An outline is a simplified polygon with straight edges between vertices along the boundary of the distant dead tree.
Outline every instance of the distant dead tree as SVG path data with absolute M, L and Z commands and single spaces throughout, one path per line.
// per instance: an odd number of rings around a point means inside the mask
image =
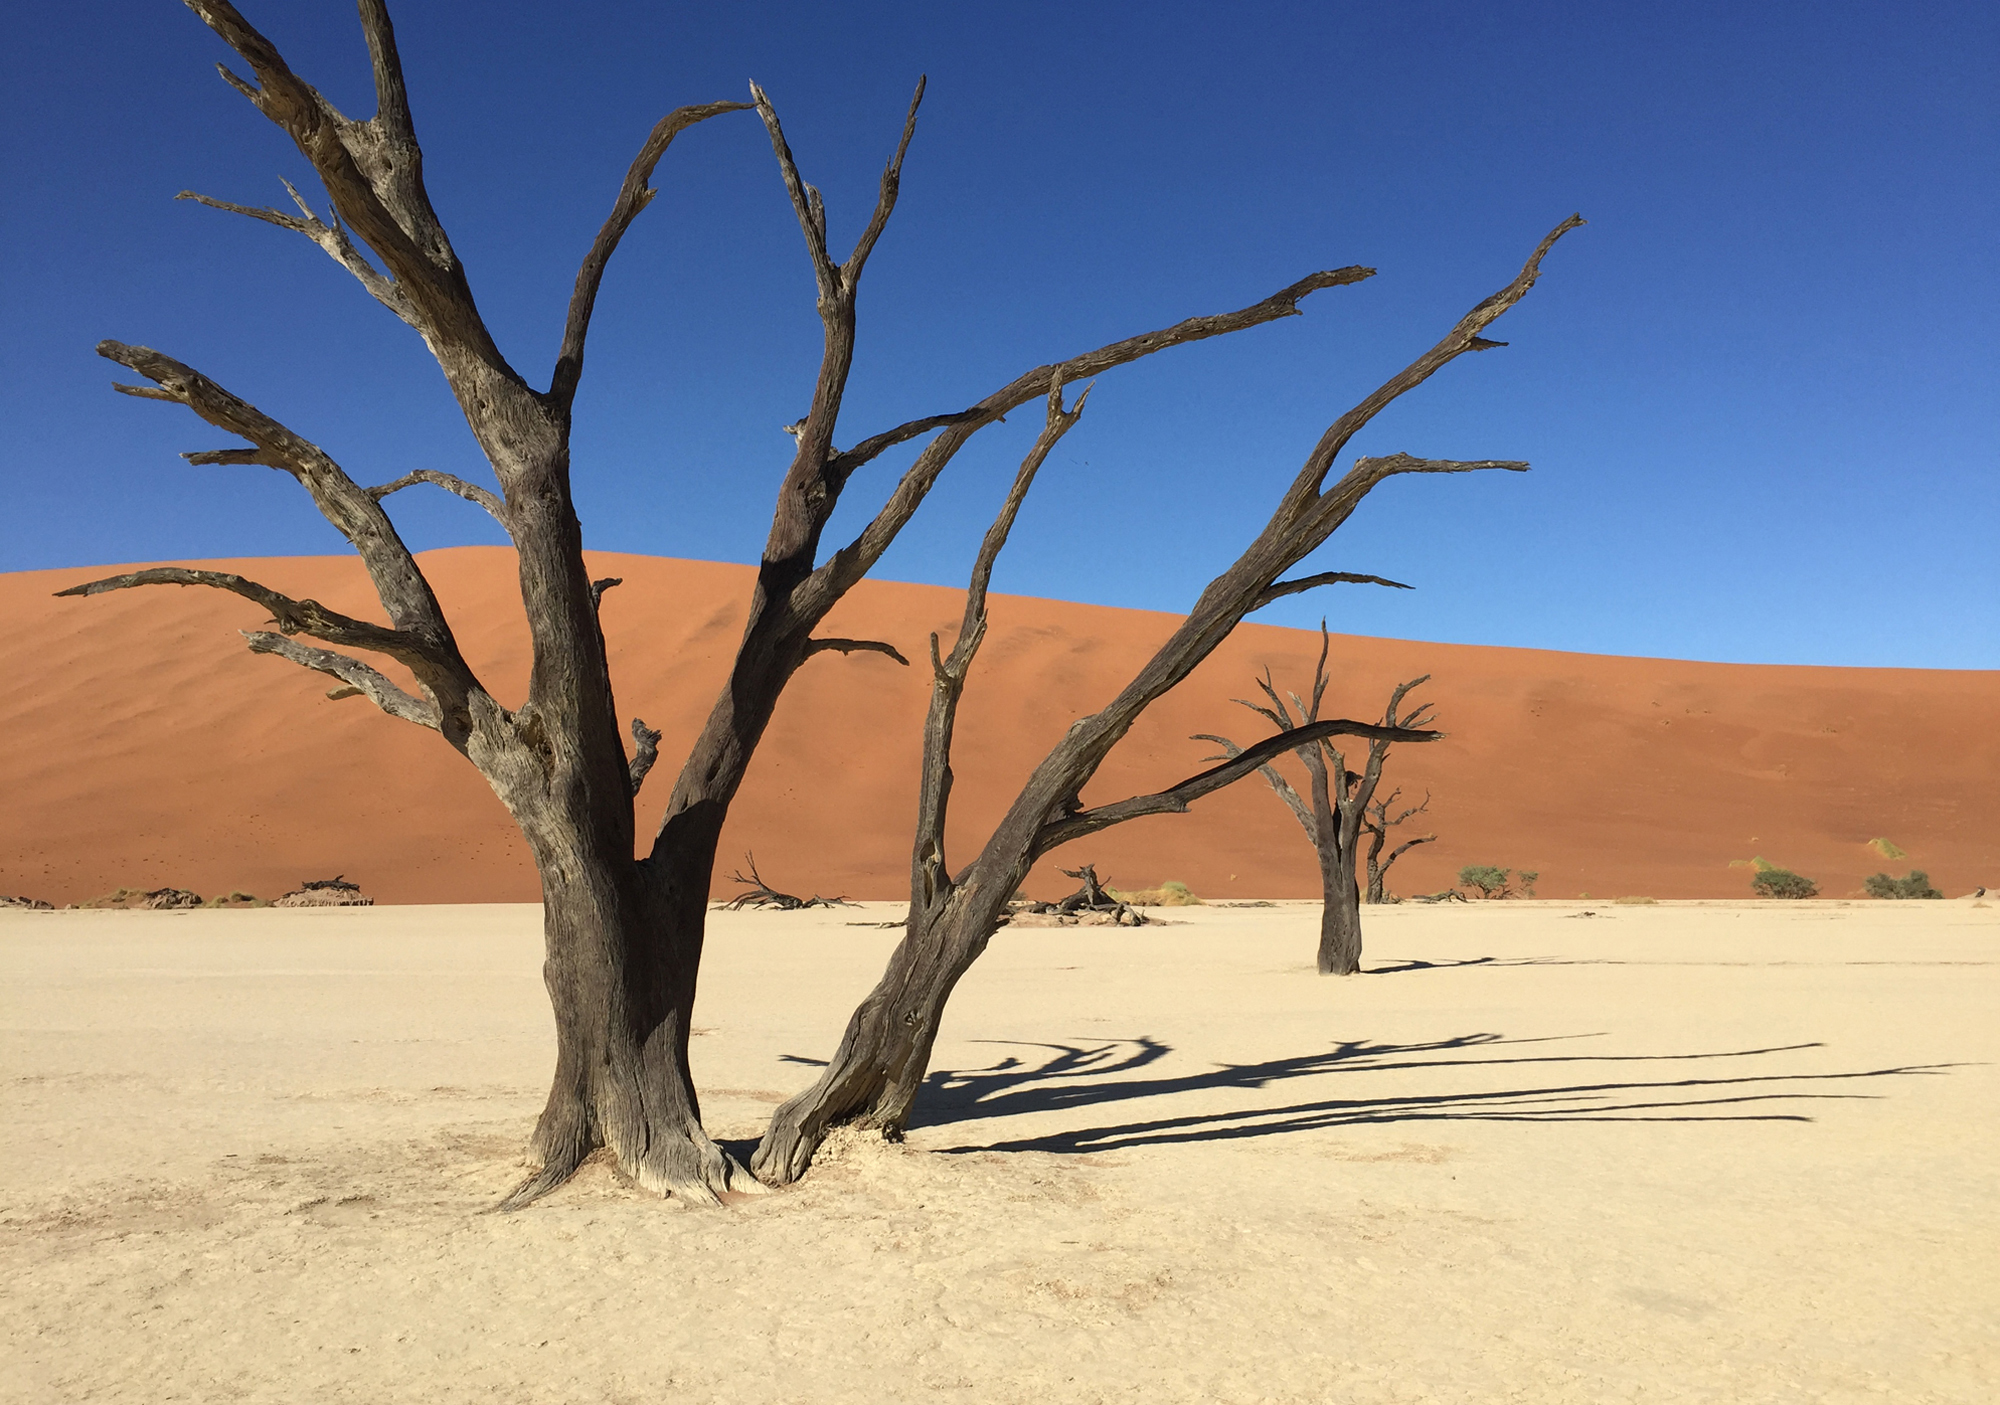
M 1404 841 L 1384 859 L 1381 854 L 1388 838 L 1388 832 L 1428 809 L 1431 797 L 1428 792 L 1420 804 L 1391 812 L 1397 805 L 1402 790 L 1396 788 L 1386 797 L 1373 801 L 1366 809 L 1362 823 L 1370 838 L 1365 858 L 1366 870 L 1365 903 L 1380 904 L 1388 900 L 1386 881 L 1389 869 L 1403 854 L 1416 847 L 1436 841 L 1436 833 L 1427 833 Z
M 600 1145 L 638 1185 L 707 1203 L 753 1183 L 704 1132 L 686 1060 L 718 835 L 781 693 L 799 666 L 825 652 L 901 655 L 886 642 L 815 636 L 824 617 L 880 559 L 966 442 L 1056 386 L 1094 376 L 1160 351 L 1296 315 L 1305 296 L 1369 277 L 1361 266 L 1314 272 L 1239 310 L 1194 317 L 1028 370 L 964 408 L 928 414 L 837 447 L 835 434 L 856 349 L 858 283 L 895 207 L 924 84 L 919 85 L 864 230 L 844 262 L 830 253 L 824 198 L 802 177 L 767 94 L 678 108 L 661 119 L 641 145 L 576 276 L 546 389 L 536 387 L 504 357 L 475 303 L 471 282 L 429 198 L 405 80 L 385 0 L 360 0 L 360 22 L 372 63 L 376 114 L 362 121 L 342 114 L 228 0 L 188 0 L 190 7 L 248 66 L 250 78 L 223 67 L 221 76 L 295 143 L 322 183 L 331 208 L 323 215 L 295 191 L 296 214 L 186 193 L 186 198 L 306 237 L 426 342 L 493 473 L 499 491 L 426 467 L 366 488 L 314 443 L 190 366 L 156 350 L 106 340 L 97 351 L 146 380 L 121 392 L 178 404 L 248 444 L 185 455 L 195 465 L 259 465 L 292 475 L 361 557 L 389 623 L 364 621 L 230 573 L 163 566 L 75 586 L 71 596 L 171 583 L 235 592 L 270 615 L 271 628 L 245 631 L 250 648 L 332 677 L 331 697 L 364 696 L 390 716 L 435 731 L 481 772 L 522 830 L 542 880 L 547 958 L 543 970 L 557 1025 L 556 1073 L 529 1147 L 530 1174 L 501 1204 L 518 1208 L 559 1185 Z M 806 414 L 788 429 L 794 439 L 731 671 L 680 769 L 652 843 L 638 854 L 633 798 L 657 760 L 660 734 L 634 718 L 627 755 L 598 616 L 614 580 L 589 577 L 571 485 L 571 425 L 592 319 L 609 259 L 655 195 L 652 172 L 681 132 L 716 117 L 750 109 L 766 127 L 813 273 L 824 346 Z M 534 661 L 526 698 L 510 709 L 471 670 L 436 595 L 384 508 L 389 496 L 419 483 L 445 489 L 491 513 L 514 545 Z M 1301 541 L 1324 535 L 1359 495 L 1346 481 L 1329 501 L 1302 487 L 1287 504 L 1293 520 L 1264 547 L 1227 599 L 1200 618 L 1225 632 Z M 853 475 L 894 446 L 927 439 L 879 509 L 850 542 L 824 550 L 822 538 Z M 1365 477 L 1468 468 L 1395 457 L 1371 461 Z M 381 655 L 410 671 L 412 692 L 352 652 Z M 1485 345 L 1468 329 L 1450 352 L 1411 371 L 1411 385 L 1457 352 Z M 1122 711 L 1092 725 L 1087 753 L 1123 729 Z
M 955 872 L 947 862 L 945 821 L 952 787 L 950 760 L 956 712 L 971 664 L 988 626 L 986 595 L 993 565 L 1042 459 L 1076 422 L 1084 406 L 1064 407 L 1062 372 L 1048 378 L 1045 424 L 976 556 L 957 640 L 948 655 L 931 639 L 932 698 L 926 721 L 907 929 L 879 982 L 854 1012 L 828 1065 L 814 1084 L 776 1109 L 751 1165 L 766 1183 L 790 1183 L 805 1171 L 830 1127 L 848 1122 L 899 1138 L 920 1090 L 944 1008 L 957 982 L 984 950 L 1036 859 L 1066 843 L 1140 816 L 1182 812 L 1195 800 L 1254 771 L 1271 758 L 1341 733 L 1394 742 L 1427 740 L 1429 733 L 1338 719 L 1287 730 L 1160 792 L 1086 807 L 1081 792 L 1145 709 L 1186 678 L 1252 610 L 1323 584 L 1380 579 L 1328 571 L 1285 580 L 1281 576 L 1325 542 L 1376 485 L 1397 474 L 1528 469 L 1522 461 L 1435 461 L 1400 453 L 1362 458 L 1328 487 L 1336 457 L 1377 413 L 1457 357 L 1496 345 L 1480 334 L 1531 289 L 1549 248 L 1583 221 L 1572 215 L 1544 238 L 1512 281 L 1471 310 L 1443 339 L 1330 424 L 1283 495 L 1268 523 L 1237 561 L 1209 583 L 1183 622 L 1103 711 L 1076 720 L 1036 768 L 974 860 Z
M 1360 774 L 1347 769 L 1343 752 L 1325 738 L 1295 749 L 1309 777 L 1309 799 L 1302 796 L 1273 764 L 1266 762 L 1258 770 L 1299 821 L 1318 857 L 1323 887 L 1322 926 L 1316 961 L 1321 974 L 1349 975 L 1358 972 L 1363 945 L 1357 876 L 1360 836 L 1369 826 L 1370 810 L 1391 741 L 1387 735 L 1370 739 L 1367 759 Z M 1309 700 L 1291 692 L 1289 709 L 1267 672 L 1258 683 L 1270 706 L 1243 699 L 1234 700 L 1270 721 L 1282 736 L 1317 722 L 1329 679 L 1327 671 L 1330 637 L 1322 620 L 1321 644 Z M 1414 740 L 1432 740 L 1440 733 L 1424 731 L 1431 719 L 1427 702 L 1399 717 L 1405 695 L 1429 679 L 1426 675 L 1395 687 L 1381 723 L 1384 731 L 1416 732 Z M 1381 884 L 1374 860 L 1384 841 L 1376 836 L 1369 858 L 1370 901 L 1381 901 Z M 1201 734 L 1192 739 L 1214 742 L 1224 750 L 1219 760 L 1240 758 L 1244 751 L 1225 736 Z
M 747 877 L 740 872 L 730 874 L 730 881 L 744 886 L 746 890 L 718 904 L 719 909 L 735 911 L 751 908 L 793 911 L 856 905 L 847 900 L 844 895 L 828 898 L 815 894 L 807 899 L 773 889 L 761 877 L 754 862 L 754 854 L 748 854 L 745 859 L 750 871 Z

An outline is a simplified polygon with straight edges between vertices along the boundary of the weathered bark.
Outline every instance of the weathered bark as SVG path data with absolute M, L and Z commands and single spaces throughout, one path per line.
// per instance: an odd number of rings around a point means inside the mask
M 1359 907 L 1359 893 L 1352 850 L 1342 852 L 1322 851 L 1320 859 L 1323 894 L 1321 929 L 1316 956 L 1318 972 L 1323 975 L 1350 975 L 1359 972 L 1364 947 Z
M 391 624 L 386 629 L 226 574 L 166 568 L 78 586 L 66 595 L 167 583 L 227 589 L 267 609 L 277 631 L 246 631 L 251 648 L 336 678 L 330 697 L 367 696 L 386 713 L 437 731 L 480 770 L 524 833 L 544 882 L 547 979 L 558 1032 L 558 1071 L 531 1145 L 537 1169 L 506 1201 L 518 1207 L 558 1184 L 595 1146 L 606 1145 L 639 1183 L 704 1201 L 744 1182 L 702 1132 L 685 1053 L 718 834 L 784 686 L 804 659 L 828 651 L 900 654 L 885 642 L 813 638 L 813 630 L 888 547 L 968 439 L 1058 383 L 1098 373 L 1165 349 L 1294 315 L 1305 295 L 1370 276 L 1358 266 L 1312 274 L 1245 309 L 1191 319 L 1027 372 L 966 409 L 912 420 L 841 451 L 832 442 L 854 353 L 857 284 L 894 208 L 923 89 L 920 83 L 864 233 L 844 263 L 830 256 L 822 197 L 802 180 L 767 95 L 679 108 L 659 121 L 632 160 L 609 214 L 578 269 L 547 391 L 534 389 L 505 359 L 479 313 L 467 274 L 431 204 L 392 27 L 383 0 L 359 0 L 378 106 L 374 117 L 357 122 L 333 108 L 227 0 L 189 0 L 190 7 L 241 57 L 253 76 L 222 75 L 295 143 L 321 180 L 332 209 L 324 219 L 293 189 L 297 215 L 184 193 L 190 199 L 306 236 L 424 339 L 493 472 L 499 492 L 428 468 L 364 489 L 318 447 L 185 365 L 155 351 L 106 341 L 99 351 L 153 382 L 123 392 L 178 403 L 251 444 L 186 455 L 195 464 L 265 465 L 292 474 L 360 554 Z M 677 779 L 649 853 L 636 860 L 632 798 L 656 759 L 659 734 L 633 719 L 634 755 L 626 756 L 598 613 L 608 582 L 589 579 L 570 484 L 571 417 L 594 307 L 610 257 L 656 193 L 650 177 L 675 137 L 701 121 L 753 107 L 765 123 L 813 265 L 824 350 L 808 413 L 799 423 L 734 667 Z M 418 482 L 443 488 L 488 510 L 513 540 L 534 655 L 527 697 L 516 710 L 501 705 L 466 664 L 436 597 L 384 511 L 383 499 Z M 856 540 L 820 561 L 822 535 L 852 474 L 891 446 L 934 435 Z M 420 696 L 349 654 L 299 642 L 382 653 L 412 670 Z

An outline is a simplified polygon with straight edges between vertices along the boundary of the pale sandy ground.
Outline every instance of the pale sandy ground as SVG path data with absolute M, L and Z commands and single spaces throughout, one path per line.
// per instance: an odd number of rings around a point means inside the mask
M 480 1215 L 509 1184 L 552 1057 L 534 907 L 384 908 L 364 911 L 1 914 L 8 1148 L 0 1167 L 7 1345 L 0 1391 L 8 1401 L 1682 1401 L 1990 1401 L 1999 1398 L 1999 909 L 1951 903 L 1748 906 L 1400 908 L 1371 915 L 1371 976 L 1332 982 L 1310 973 L 1313 907 L 1192 910 L 1178 927 L 1001 933 L 954 1003 L 933 1089 L 907 1147 L 847 1141 L 797 1189 L 715 1212 L 637 1197 L 600 1167 L 531 1212 Z M 694 1047 L 712 1128 L 749 1138 L 774 1099 L 808 1081 L 894 934 L 845 924 L 869 913 L 717 917 Z

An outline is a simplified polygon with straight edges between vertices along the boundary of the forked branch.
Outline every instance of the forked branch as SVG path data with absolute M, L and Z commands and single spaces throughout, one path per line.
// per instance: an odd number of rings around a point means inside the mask
M 1050 452 L 1080 419 L 1092 388 L 1087 385 L 1071 407 L 1065 408 L 1063 381 L 1052 376 L 1047 392 L 1044 426 L 1021 465 L 1004 503 L 984 536 L 971 573 L 959 631 L 949 657 L 941 657 L 936 633 L 929 639 L 934 688 L 926 724 L 917 833 L 913 851 L 913 893 L 920 892 L 927 906 L 949 891 L 951 883 L 944 847 L 952 782 L 950 761 L 957 709 L 971 665 L 988 629 L 987 598 L 994 566 L 1009 537 L 1026 496 Z
M 335 211 L 331 222 L 322 221 L 289 180 L 282 182 L 300 212 L 297 217 L 269 207 L 247 206 L 206 196 L 188 189 L 181 192 L 174 198 L 193 201 L 206 207 L 238 214 L 304 235 L 356 278 L 370 295 L 407 324 L 417 327 L 416 317 L 408 301 L 394 281 L 375 268 L 349 238 Z
M 242 631 L 252 652 L 274 655 L 340 680 L 344 686 L 327 692 L 328 699 L 359 695 L 368 697 L 382 712 L 433 730 L 440 730 L 441 714 L 437 705 L 409 694 L 364 662 L 333 651 L 315 648 L 277 634 L 261 631 Z
M 262 464 L 289 473 L 307 490 L 324 517 L 349 541 L 364 562 L 385 611 L 407 647 L 417 649 L 434 670 L 449 675 L 457 687 L 469 689 L 478 685 L 460 656 L 437 599 L 376 497 L 353 481 L 322 449 L 187 365 L 154 350 L 106 340 L 98 345 L 97 353 L 155 382 L 159 389 L 146 397 L 180 402 L 212 425 L 250 441 L 254 449 L 226 449 L 186 455 L 194 463 Z
M 1073 384 L 1169 348 L 1235 332 L 1299 314 L 1299 302 L 1315 291 L 1357 283 L 1373 275 L 1373 268 L 1352 266 L 1312 274 L 1256 303 L 1232 312 L 1189 318 L 1165 328 L 1124 339 L 1057 363 L 1032 368 L 964 411 L 914 420 L 872 437 L 828 461 L 827 476 L 836 486 L 880 452 L 935 428 L 944 428 L 919 454 L 875 517 L 850 544 L 834 553 L 800 589 L 800 609 L 812 610 L 822 601 L 836 599 L 870 570 L 917 510 L 943 470 L 972 436 L 1022 405 L 1045 394 L 1052 383 Z

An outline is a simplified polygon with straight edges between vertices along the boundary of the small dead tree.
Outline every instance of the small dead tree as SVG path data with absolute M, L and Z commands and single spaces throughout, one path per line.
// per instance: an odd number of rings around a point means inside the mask
M 828 898 L 815 894 L 807 899 L 773 889 L 761 878 L 754 861 L 754 854 L 746 854 L 746 862 L 750 871 L 747 877 L 740 872 L 730 874 L 730 881 L 745 886 L 746 890 L 716 905 L 722 910 L 740 911 L 745 908 L 774 909 L 780 911 L 798 911 L 816 908 L 831 908 L 839 906 L 856 906 L 843 896 Z
M 1480 334 L 1532 288 L 1548 249 L 1583 220 L 1573 215 L 1545 236 L 1514 280 L 1470 311 L 1443 339 L 1330 424 L 1283 495 L 1266 527 L 1236 562 L 1210 582 L 1180 626 L 1104 710 L 1076 721 L 1036 768 L 975 859 L 955 873 L 946 861 L 945 821 L 952 784 L 950 757 L 957 707 L 971 664 L 987 628 L 986 595 L 992 567 L 1039 465 L 1083 410 L 1063 407 L 1063 376 L 1050 377 L 1045 425 L 975 559 L 957 641 L 948 656 L 931 640 L 933 692 L 926 723 L 907 930 L 877 985 L 856 1008 L 828 1065 L 813 1085 L 777 1108 L 753 1158 L 753 1170 L 766 1183 L 788 1183 L 803 1174 L 830 1127 L 848 1122 L 899 1138 L 920 1089 L 945 1005 L 957 982 L 984 950 L 1035 860 L 1064 844 L 1140 816 L 1184 812 L 1193 801 L 1253 772 L 1273 757 L 1342 733 L 1389 741 L 1425 741 L 1430 734 L 1343 720 L 1325 720 L 1271 737 L 1223 763 L 1159 792 L 1087 808 L 1081 792 L 1146 708 L 1186 678 L 1249 613 L 1281 597 L 1356 577 L 1335 571 L 1282 580 L 1282 575 L 1326 541 L 1376 485 L 1398 474 L 1528 469 L 1522 461 L 1432 461 L 1402 453 L 1358 458 L 1349 472 L 1328 486 L 1336 458 L 1375 414 L 1461 355 L 1499 345 Z
M 1316 961 L 1321 974 L 1349 975 L 1359 971 L 1363 943 L 1357 877 L 1359 844 L 1391 742 L 1385 737 L 1371 739 L 1362 772 L 1348 771 L 1343 752 L 1325 739 L 1295 750 L 1309 775 L 1309 799 L 1302 796 L 1273 764 L 1265 763 L 1258 770 L 1298 819 L 1318 857 L 1323 887 L 1322 926 Z M 1317 722 L 1329 679 L 1326 669 L 1331 639 L 1322 620 L 1321 644 L 1309 700 L 1291 692 L 1289 709 L 1267 672 L 1258 683 L 1270 706 L 1243 699 L 1234 700 L 1270 721 L 1282 735 Z M 1395 687 L 1381 723 L 1388 730 L 1416 731 L 1430 726 L 1429 703 L 1398 716 L 1406 695 L 1429 679 L 1426 675 Z M 1234 742 L 1222 736 L 1202 734 L 1193 739 L 1214 742 L 1224 750 L 1220 759 L 1235 759 L 1244 753 Z M 1371 901 L 1380 901 L 1380 885 L 1370 857 Z M 1421 740 L 1442 734 L 1427 732 Z
M 184 193 L 186 198 L 306 237 L 424 340 L 493 472 L 499 491 L 426 467 L 365 488 L 317 445 L 188 365 L 158 351 L 106 340 L 97 351 L 149 382 L 120 392 L 181 405 L 248 444 L 184 455 L 194 465 L 258 465 L 291 475 L 362 558 L 388 623 L 364 621 L 229 573 L 162 567 L 77 585 L 66 596 L 167 584 L 229 590 L 264 610 L 272 627 L 245 632 L 250 648 L 334 678 L 333 698 L 364 696 L 390 716 L 433 730 L 480 771 L 521 829 L 543 882 L 547 985 L 557 1025 L 556 1072 L 528 1149 L 531 1173 L 502 1204 L 517 1208 L 556 1187 L 601 1145 L 639 1185 L 706 1203 L 754 1184 L 703 1131 L 686 1057 L 718 836 L 780 695 L 797 668 L 824 652 L 901 654 L 883 642 L 814 636 L 825 616 L 880 559 L 966 442 L 1058 384 L 1101 374 L 1159 351 L 1296 315 L 1306 295 L 1368 278 L 1364 267 L 1315 272 L 1240 310 L 1194 317 L 1026 371 L 967 407 L 919 417 L 838 447 L 834 439 L 856 348 L 858 283 L 894 209 L 924 87 L 920 80 L 864 230 L 844 262 L 830 253 L 823 196 L 803 179 L 769 97 L 753 83 L 749 99 L 684 106 L 664 116 L 642 143 L 576 276 L 546 389 L 536 387 L 504 357 L 477 308 L 470 280 L 427 193 L 412 110 L 385 0 L 359 0 L 378 110 L 364 121 L 340 113 L 228 0 L 188 0 L 189 7 L 242 59 L 250 78 L 221 66 L 222 77 L 298 146 L 331 204 L 324 216 L 294 190 L 295 213 Z M 652 843 L 638 853 L 633 798 L 658 758 L 659 733 L 633 718 L 627 755 L 598 613 L 614 580 L 589 578 L 571 486 L 571 424 L 593 314 L 609 259 L 657 193 L 650 180 L 673 140 L 700 122 L 753 110 L 766 128 L 811 266 L 824 347 L 807 411 L 798 421 L 732 670 L 680 769 Z M 384 508 L 389 496 L 421 483 L 474 502 L 502 524 L 515 550 L 534 663 L 525 700 L 508 708 L 469 667 L 433 589 Z M 890 448 L 928 440 L 857 537 L 827 552 L 822 537 L 854 475 Z M 413 675 L 411 692 L 355 654 L 386 656 Z
M 1403 854 L 1416 847 L 1436 841 L 1436 833 L 1428 833 L 1403 841 L 1383 859 L 1382 854 L 1390 831 L 1428 809 L 1431 798 L 1428 791 L 1422 803 L 1405 808 L 1396 808 L 1402 791 L 1396 787 L 1388 796 L 1371 802 L 1364 813 L 1363 827 L 1370 836 L 1366 856 L 1366 887 L 1364 901 L 1370 904 L 1380 904 L 1388 901 L 1386 883 L 1388 871 Z

